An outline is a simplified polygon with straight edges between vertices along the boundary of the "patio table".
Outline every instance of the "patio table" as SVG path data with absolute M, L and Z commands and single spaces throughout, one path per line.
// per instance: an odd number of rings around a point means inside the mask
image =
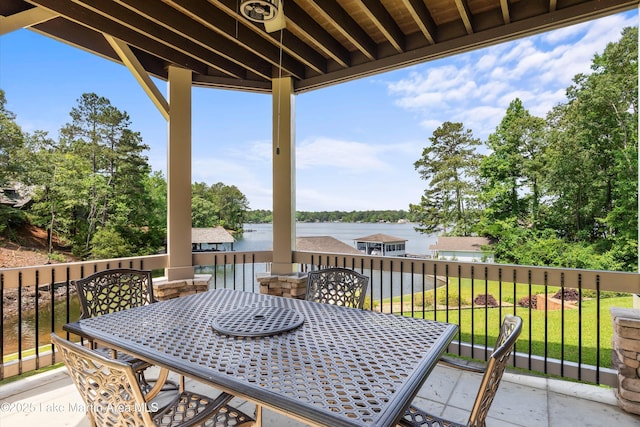
M 65 324 L 65 330 L 94 340 L 256 403 L 256 416 L 259 424 L 263 406 L 313 425 L 342 426 L 393 426 L 408 406 L 457 332 L 457 325 L 288 298 L 224 289 L 219 289 Z

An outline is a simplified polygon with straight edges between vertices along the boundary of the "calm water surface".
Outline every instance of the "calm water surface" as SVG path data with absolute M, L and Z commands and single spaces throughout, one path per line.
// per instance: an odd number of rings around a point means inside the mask
M 436 243 L 437 234 L 422 234 L 414 230 L 415 224 L 410 223 L 404 224 L 368 223 L 296 223 L 296 237 L 331 236 L 355 248 L 354 240 L 363 237 L 380 233 L 406 239 L 406 252 L 410 254 L 429 254 L 429 245 Z M 244 227 L 245 231 L 242 238 L 238 239 L 234 245 L 234 249 L 238 251 L 249 251 L 268 250 L 272 249 L 272 224 L 246 224 Z

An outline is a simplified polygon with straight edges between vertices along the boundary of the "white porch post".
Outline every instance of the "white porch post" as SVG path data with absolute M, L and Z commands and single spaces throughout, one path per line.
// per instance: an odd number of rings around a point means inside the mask
M 273 187 L 273 255 L 272 274 L 281 275 L 293 273 L 292 252 L 295 248 L 295 146 L 294 107 L 293 81 L 289 77 L 272 79 L 273 109 L 273 145 L 272 149 Z
M 194 278 L 194 270 L 192 259 L 191 232 L 192 225 L 191 194 L 191 90 L 192 74 L 191 70 L 170 66 L 168 72 L 169 118 L 168 123 L 167 178 L 167 244 L 168 264 L 165 270 L 165 275 L 168 281 Z

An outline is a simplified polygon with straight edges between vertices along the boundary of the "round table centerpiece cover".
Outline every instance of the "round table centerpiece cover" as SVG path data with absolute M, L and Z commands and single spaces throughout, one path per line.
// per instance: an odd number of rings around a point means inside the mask
M 212 324 L 212 328 L 216 331 L 227 335 L 245 337 L 267 336 L 289 331 L 298 327 L 304 322 L 304 316 L 296 310 L 284 307 L 268 306 L 248 306 L 222 313 L 215 318 Z

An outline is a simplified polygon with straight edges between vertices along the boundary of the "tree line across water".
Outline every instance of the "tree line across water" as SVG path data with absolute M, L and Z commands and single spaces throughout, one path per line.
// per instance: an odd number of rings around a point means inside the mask
M 629 271 L 637 270 L 638 212 L 638 103 L 637 28 L 624 28 L 619 42 L 609 44 L 602 53 L 594 56 L 590 72 L 576 75 L 566 93 L 568 101 L 553 108 L 545 119 L 531 115 L 520 99 L 513 99 L 495 132 L 482 142 L 463 123 L 445 122 L 433 133 L 414 167 L 426 184 L 423 196 L 406 211 L 296 212 L 298 222 L 396 222 L 406 220 L 417 223 L 418 232 L 466 236 L 475 235 L 491 237 L 496 261 L 505 263 Z M 110 104 L 109 100 L 92 93 L 82 95 L 56 141 L 43 132 L 23 133 L 13 113 L 6 109 L 5 93 L 0 89 L 0 188 L 17 183 L 33 188 L 32 203 L 25 210 L 0 205 L 0 233 L 27 221 L 64 240 L 76 256 L 93 259 L 152 254 L 162 249 L 166 234 L 166 181 L 160 172 L 152 171 L 145 153 L 148 149 L 138 132 L 132 131 L 129 116 Z M 246 196 L 234 185 L 197 183 L 192 184 L 192 223 L 194 227 L 220 226 L 240 232 L 245 222 L 270 222 L 273 214 L 267 210 L 250 210 Z
M 366 211 L 322 211 L 318 212 L 304 211 L 296 211 L 296 221 L 301 222 L 327 222 L 364 223 L 396 223 L 402 221 L 414 222 L 414 218 L 412 217 L 411 213 L 406 210 L 370 210 Z M 273 218 L 271 210 L 250 210 L 245 216 L 247 223 L 271 223 Z

